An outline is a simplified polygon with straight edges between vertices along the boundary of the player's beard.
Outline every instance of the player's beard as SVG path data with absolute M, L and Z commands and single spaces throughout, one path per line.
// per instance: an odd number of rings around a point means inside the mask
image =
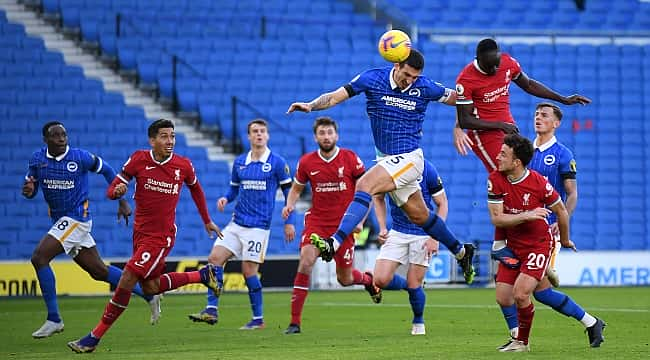
M 320 144 L 319 142 L 319 147 L 321 151 L 321 152 L 328 153 L 333 150 L 336 145 L 335 143 L 331 143 L 328 145 Z

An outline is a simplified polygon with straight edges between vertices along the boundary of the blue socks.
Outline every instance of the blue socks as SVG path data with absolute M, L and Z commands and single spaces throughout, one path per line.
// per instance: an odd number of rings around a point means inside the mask
M 214 291 L 212 289 L 208 289 L 207 300 L 207 304 L 206 308 L 212 308 L 217 309 L 219 304 L 219 297 L 215 295 Z M 217 280 L 217 281 L 223 288 L 223 272 L 224 270 L 223 266 L 219 266 L 215 265 L 214 267 Z
M 257 275 L 253 275 L 245 279 L 249 292 L 249 297 L 252 311 L 253 315 L 252 319 L 263 319 L 263 306 L 262 289 L 262 285 Z
M 510 330 L 511 330 L 518 327 L 517 309 L 516 304 L 513 303 L 512 305 L 508 306 L 500 306 L 502 312 L 505 320 L 509 329 Z
M 394 274 L 393 278 L 390 283 L 386 285 L 385 290 L 406 290 L 407 288 L 407 282 L 405 278 L 397 274 Z
M 342 219 L 338 229 L 333 236 L 339 243 L 342 243 L 347 237 L 364 218 L 368 212 L 370 208 L 372 197 L 368 192 L 356 191 L 353 200 L 349 205 Z
M 579 321 L 585 316 L 585 311 L 567 295 L 548 287 L 547 289 L 533 293 L 535 299 L 540 302 L 551 307 L 555 310 L 563 314 L 574 318 Z
M 445 245 L 453 254 L 457 254 L 462 250 L 463 246 L 455 237 L 451 232 L 444 221 L 440 218 L 434 213 L 430 211 L 429 216 L 425 223 L 421 226 L 424 231 L 429 235 Z
M 55 322 L 62 322 L 58 310 L 58 306 L 56 292 L 56 282 L 54 274 L 50 266 L 48 265 L 41 268 L 36 271 L 43 299 L 45 302 L 48 314 L 46 319 Z
M 409 296 L 409 300 L 413 313 L 413 319 L 412 323 L 417 324 L 424 324 L 423 315 L 426 300 L 426 296 L 424 291 L 421 286 L 417 288 L 407 288 Z
M 107 267 L 108 269 L 108 273 L 107 282 L 116 288 L 119 282 L 122 273 L 122 269 L 112 265 Z M 137 283 L 133 289 L 132 292 L 137 295 L 143 298 L 148 302 L 153 299 L 153 295 L 145 295 L 139 283 Z

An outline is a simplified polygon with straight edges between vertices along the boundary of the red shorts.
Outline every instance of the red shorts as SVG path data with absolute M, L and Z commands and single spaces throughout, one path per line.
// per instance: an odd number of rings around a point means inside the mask
M 500 151 L 503 144 L 503 140 L 505 135 L 501 130 L 488 131 L 468 130 L 468 135 L 473 143 L 472 150 L 482 162 L 489 173 L 497 169 L 497 163 L 496 158 Z
M 349 268 L 353 266 L 354 254 L 354 238 L 351 233 L 340 246 L 333 258 L 335 260 L 337 268 Z M 322 237 L 328 237 L 335 233 L 339 225 L 335 226 L 323 226 L 319 227 L 315 226 L 306 226 L 304 229 L 302 234 L 300 248 L 310 243 L 310 234 L 315 233 Z
M 511 248 L 521 263 L 520 267 L 517 269 L 511 269 L 499 262 L 496 278 L 496 282 L 506 283 L 514 286 L 515 281 L 520 273 L 526 274 L 533 277 L 539 281 L 544 277 L 550 260 L 553 249 L 548 243 L 544 243 L 542 246 L 525 249 L 527 250 Z
M 152 278 L 156 278 L 163 274 L 165 269 L 165 260 L 172 248 L 175 240 L 174 237 L 154 237 L 140 233 L 134 231 L 133 240 L 133 254 L 126 265 L 129 270 L 143 280 Z

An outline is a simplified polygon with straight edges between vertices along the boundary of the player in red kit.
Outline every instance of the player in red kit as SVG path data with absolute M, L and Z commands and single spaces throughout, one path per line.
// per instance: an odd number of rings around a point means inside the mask
M 501 148 L 505 134 L 518 132 L 515 122 L 510 110 L 509 89 L 512 81 L 530 95 L 557 101 L 567 105 L 580 104 L 589 104 L 591 100 L 581 95 L 562 96 L 538 81 L 528 77 L 516 60 L 507 53 L 501 53 L 498 45 L 495 40 L 487 38 L 480 41 L 476 49 L 476 58 L 463 69 L 456 79 L 457 103 L 457 123 L 454 129 L 454 141 L 456 149 L 461 155 L 467 155 L 467 148 L 471 148 L 489 173 L 497 169 L 497 156 Z M 505 238 L 501 229 L 495 229 L 494 242 L 492 246 L 492 257 L 502 263 L 517 267 L 518 263 L 505 246 Z M 515 308 L 502 309 L 505 318 L 514 316 Z M 466 134 L 462 129 L 468 129 Z
M 187 184 L 210 238 L 215 233 L 221 237 L 220 228 L 212 222 L 208 213 L 205 196 L 190 160 L 173 153 L 175 142 L 174 123 L 169 120 L 161 119 L 152 123 L 147 130 L 152 150 L 139 150 L 133 153 L 120 172 L 107 189 L 107 196 L 112 199 L 118 199 L 126 194 L 128 181 L 136 178 L 135 200 L 136 206 L 133 235 L 133 255 L 126 265 L 113 296 L 107 305 L 99 323 L 88 335 L 76 341 L 69 342 L 68 346 L 75 352 L 82 353 L 94 351 L 101 338 L 127 307 L 133 287 L 139 282 L 145 294 L 159 294 L 180 287 L 189 283 L 201 283 L 216 290 L 217 284 L 213 268 L 209 265 L 197 271 L 164 273 L 166 257 L 173 247 L 176 235 L 175 214 L 182 185 Z
M 501 53 L 498 45 L 495 40 L 487 38 L 480 41 L 477 46 L 475 59 L 463 68 L 456 80 L 457 99 L 456 103 L 457 115 L 457 125 L 454 131 L 455 145 L 458 152 L 465 155 L 469 146 L 484 165 L 488 172 L 497 170 L 496 157 L 500 150 L 505 134 L 518 132 L 515 121 L 510 111 L 509 94 L 509 89 L 512 82 L 531 95 L 556 101 L 566 105 L 580 104 L 584 105 L 591 102 L 589 98 L 576 94 L 566 97 L 550 89 L 542 83 L 527 76 L 517 61 L 507 53 Z M 467 129 L 467 135 L 463 134 L 462 129 Z
M 283 209 L 283 217 L 287 218 L 294 209 L 296 202 L 308 182 L 312 185 L 312 206 L 305 214 L 305 225 L 301 238 L 301 252 L 291 300 L 291 322 L 284 334 L 296 334 L 301 332 L 301 315 L 308 292 L 311 273 L 315 262 L 319 255 L 319 251 L 310 241 L 310 234 L 315 233 L 321 236 L 327 236 L 336 230 L 348 204 L 354 196 L 356 180 L 364 174 L 365 168 L 359 157 L 351 150 L 339 148 L 336 144 L 338 139 L 337 123 L 328 117 L 318 117 L 313 126 L 314 137 L 319 146 L 318 150 L 304 155 L 299 161 L 294 182 L 288 195 L 287 204 Z M 354 253 L 354 240 L 352 234 L 345 239 L 334 256 L 338 282 L 343 286 L 350 286 L 356 284 L 364 285 L 375 303 L 381 302 L 381 289 L 374 286 L 371 272 L 363 273 L 353 267 Z
M 568 213 L 559 195 L 552 186 L 541 174 L 526 168 L 533 155 L 534 149 L 529 140 L 517 134 L 510 134 L 505 137 L 502 147 L 497 157 L 498 170 L 491 173 L 487 182 L 488 200 L 488 209 L 493 225 L 503 229 L 508 246 L 520 262 L 520 266 L 514 269 L 500 262 L 496 277 L 496 292 L 497 302 L 502 306 L 513 298 L 517 308 L 518 332 L 515 338 L 498 349 L 502 352 L 515 352 L 530 351 L 528 342 L 534 314 L 534 306 L 531 300 L 531 294 L 539 301 L 568 316 L 572 316 L 585 325 L 591 347 L 598 347 L 603 340 L 602 333 L 605 323 L 587 313 L 567 295 L 553 289 L 545 275 L 555 242 L 547 218 L 552 211 L 556 215 L 560 236 L 560 242 L 563 247 L 575 250 L 575 246 L 569 238 L 569 220 Z

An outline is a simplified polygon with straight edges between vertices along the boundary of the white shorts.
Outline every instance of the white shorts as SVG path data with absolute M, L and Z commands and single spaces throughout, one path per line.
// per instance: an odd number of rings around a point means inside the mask
M 77 256 L 81 248 L 91 248 L 97 245 L 90 232 L 92 228 L 92 220 L 86 222 L 82 222 L 66 216 L 64 216 L 55 222 L 48 232 L 48 234 L 52 236 L 60 242 L 64 249 L 65 253 L 73 258 Z
M 234 254 L 238 258 L 245 261 L 249 261 L 259 263 L 263 263 L 267 248 L 270 234 L 270 230 L 258 228 L 250 228 L 241 226 L 231 221 L 223 230 L 223 239 L 217 239 L 212 246 L 220 246 L 224 247 Z
M 405 234 L 394 230 L 390 230 L 387 241 L 381 246 L 377 259 L 384 259 L 398 262 L 403 265 L 406 264 L 414 264 L 428 267 L 431 259 L 427 258 L 426 251 L 424 247 L 425 242 L 431 237 L 427 235 L 417 235 Z
M 397 155 L 391 155 L 377 158 L 378 164 L 384 168 L 393 179 L 397 189 L 389 193 L 389 194 L 398 207 L 401 207 L 413 193 L 420 190 L 419 179 L 422 175 L 424 167 L 423 149 L 417 149 L 411 152 Z

